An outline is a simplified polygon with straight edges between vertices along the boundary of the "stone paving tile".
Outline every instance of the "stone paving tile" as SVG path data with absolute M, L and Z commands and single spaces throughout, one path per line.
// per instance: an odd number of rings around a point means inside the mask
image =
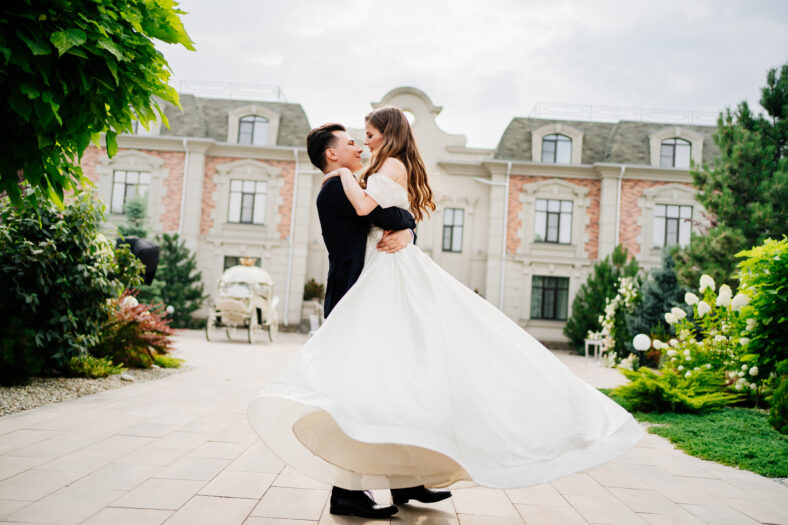
M 106 507 L 83 523 L 85 525 L 159 525 L 165 522 L 173 513 L 173 511 L 148 509 L 122 508 Z
M 523 525 L 523 520 L 519 517 L 480 516 L 460 514 L 458 515 L 459 521 L 459 525 Z
M 721 505 L 720 500 L 712 496 L 704 490 L 693 484 L 691 484 L 688 478 L 670 478 L 666 480 L 651 480 L 647 482 L 650 488 L 657 491 L 675 503 L 683 503 L 699 505 Z
M 240 456 L 229 465 L 228 470 L 234 470 L 277 474 L 284 468 L 285 464 L 278 458 L 264 445 L 258 441 L 252 445 Z
M 66 486 L 80 477 L 81 475 L 67 472 L 47 471 L 31 469 L 6 479 L 0 482 L 0 497 L 5 499 L 35 501 L 57 490 Z
M 32 503 L 29 501 L 0 499 L 0 520 L 26 506 Z
M 230 460 L 209 458 L 189 457 L 183 457 L 173 463 L 168 467 L 160 471 L 156 476 L 159 478 L 208 481 L 212 479 L 230 463 Z
M 271 487 L 251 512 L 251 516 L 294 519 L 295 520 L 310 520 L 315 521 L 319 520 L 329 494 L 327 490 L 302 489 L 278 487 Z
M 567 499 L 573 508 L 589 522 L 596 524 L 627 525 L 642 525 L 647 523 L 639 517 L 623 503 L 608 493 L 606 496 L 596 495 L 566 495 Z
M 589 471 L 588 475 L 605 487 L 633 488 L 634 489 L 645 489 L 649 488 L 641 478 L 629 471 L 600 467 Z
M 66 487 L 8 516 L 8 519 L 26 522 L 47 523 L 62 525 L 79 523 L 97 512 L 112 501 L 118 498 L 122 493 L 118 491 L 91 489 L 89 490 Z
M 763 501 L 755 501 L 751 499 L 725 498 L 725 503 L 729 506 L 745 514 L 754 519 L 763 523 L 788 525 L 788 509 L 782 508 Z M 784 503 L 788 500 L 783 500 Z
M 0 456 L 0 480 L 2 480 L 25 471 L 47 461 L 47 458 L 22 457 L 8 456 Z
M 668 516 L 660 514 L 653 514 L 643 513 L 637 514 L 644 520 L 651 525 L 709 525 L 685 511 L 681 516 Z
M 709 506 L 682 504 L 685 509 L 702 521 L 710 525 L 754 525 L 760 523 L 731 508 L 722 506 Z
M 277 476 L 274 474 L 225 470 L 216 476 L 213 480 L 200 490 L 199 495 L 205 495 L 241 498 L 251 498 L 259 500 Z
M 454 490 L 452 499 L 456 510 L 458 514 L 468 514 L 494 516 L 500 516 L 517 517 L 517 511 L 513 504 L 504 491 L 497 490 L 479 487 L 466 489 Z
M 4 454 L 12 450 L 21 448 L 32 444 L 41 441 L 48 439 L 60 433 L 55 431 L 24 429 L 18 429 L 5 434 L 0 435 L 0 453 Z
M 6 453 L 6 455 L 45 458 L 53 459 L 87 446 L 89 442 L 66 440 L 55 437 L 19 448 L 14 449 Z
M 244 525 L 318 525 L 318 521 L 308 520 L 297 520 L 263 517 L 259 517 L 251 516 L 244 523 Z M 353 525 L 366 525 L 371 522 L 360 521 L 357 517 L 356 521 L 346 522 Z M 374 525 L 383 525 L 389 521 L 375 520 Z M 346 523 L 344 522 L 335 522 L 338 523 Z
M 253 499 L 231 498 L 196 495 L 167 520 L 167 525 L 241 525 L 257 502 Z
M 160 466 L 130 464 L 131 463 L 112 463 L 99 469 L 71 484 L 74 487 L 86 489 L 90 488 L 129 491 L 136 487 L 161 470 Z
M 459 525 L 456 509 L 452 498 L 447 499 L 433 504 L 424 504 L 413 500 L 407 504 L 398 506 L 399 512 L 391 519 L 392 524 L 405 523 L 409 524 L 430 525 Z M 376 491 L 375 496 L 376 501 L 381 504 L 391 504 L 390 491 Z M 490 524 L 495 523 L 496 517 L 492 516 L 481 516 L 479 517 L 487 519 Z M 324 514 L 328 514 L 328 505 Z
M 276 478 L 272 485 L 278 487 L 303 488 L 327 490 L 331 490 L 331 486 L 309 477 L 289 466 L 285 466 L 281 472 Z
M 213 441 L 208 441 L 193 451 L 189 453 L 189 456 L 220 459 L 236 459 L 249 446 L 242 443 L 237 443 Z
M 176 510 L 180 507 L 200 490 L 205 483 L 201 481 L 164 479 L 153 478 L 146 481 L 111 504 L 115 507 L 128 507 L 149 509 Z
M 509 489 L 505 491 L 513 503 L 518 504 L 546 505 L 557 506 L 568 506 L 568 502 L 561 495 L 556 488 L 548 483 L 517 489 Z
M 84 449 L 80 449 L 44 463 L 38 466 L 37 469 L 77 473 L 84 475 L 91 473 L 106 466 L 119 456 L 119 453 L 110 451 L 95 451 Z
M 653 490 L 631 489 L 610 487 L 610 492 L 632 510 L 638 513 L 644 513 L 670 515 L 679 516 L 684 514 L 684 510 L 679 506 L 660 493 Z
M 516 508 L 525 521 L 527 525 L 586 525 L 588 522 L 574 509 L 570 507 L 565 507 L 524 504 L 517 504 Z
M 557 489 L 562 495 L 591 495 L 608 496 L 609 492 L 600 484 L 587 474 L 575 474 L 552 481 L 551 485 Z

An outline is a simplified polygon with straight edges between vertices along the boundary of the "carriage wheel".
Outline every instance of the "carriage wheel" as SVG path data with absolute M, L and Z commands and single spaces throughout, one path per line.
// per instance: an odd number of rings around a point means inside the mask
M 253 310 L 249 321 L 248 332 L 248 341 L 250 344 L 254 344 L 256 340 L 256 333 L 258 328 L 257 321 L 257 313 Z
M 207 341 L 214 341 L 216 338 L 216 318 L 214 310 L 210 310 L 208 316 L 206 324 L 205 331 Z
M 274 342 L 277 334 L 278 334 L 278 320 L 274 320 L 269 324 L 268 329 L 269 338 L 271 342 Z
M 225 327 L 225 331 L 227 339 L 231 341 L 232 337 L 233 326 L 229 324 L 228 323 Z

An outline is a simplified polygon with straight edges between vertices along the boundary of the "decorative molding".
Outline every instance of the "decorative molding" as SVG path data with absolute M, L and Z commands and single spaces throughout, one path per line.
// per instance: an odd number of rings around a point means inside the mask
M 558 122 L 560 123 L 552 123 L 542 126 L 531 131 L 531 141 L 532 161 L 541 163 L 542 141 L 545 136 L 553 134 L 559 134 L 568 137 L 572 140 L 571 160 L 571 164 L 582 164 L 582 152 L 584 132 L 574 127 Z
M 252 115 L 266 118 L 268 121 L 268 137 L 267 145 L 277 145 L 279 123 L 281 115 L 279 113 L 259 104 L 252 104 L 235 108 L 228 112 L 228 122 L 227 143 L 234 144 L 238 143 L 239 122 L 241 118 Z
M 702 165 L 702 159 L 704 136 L 693 130 L 679 126 L 668 126 L 655 131 L 649 134 L 650 152 L 650 165 L 656 167 L 660 167 L 660 154 L 662 141 L 672 138 L 679 138 L 690 142 L 691 146 L 691 160 L 697 165 Z M 661 168 L 664 169 L 687 169 L 685 168 Z
M 697 232 L 700 218 L 704 209 L 696 199 L 697 189 L 683 184 L 670 183 L 656 186 L 644 190 L 637 202 L 641 210 L 640 217 L 637 222 L 640 227 L 640 233 L 635 239 L 641 248 L 637 258 L 641 262 L 649 265 L 660 266 L 663 247 L 653 247 L 654 223 L 654 207 L 658 204 L 667 204 L 689 206 L 693 206 L 692 217 L 692 230 Z

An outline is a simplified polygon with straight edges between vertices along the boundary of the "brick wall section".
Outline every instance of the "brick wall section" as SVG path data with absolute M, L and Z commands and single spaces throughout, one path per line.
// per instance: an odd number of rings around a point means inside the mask
M 547 177 L 525 176 L 512 176 L 510 180 L 507 231 L 507 252 L 512 254 L 521 246 L 522 240 L 519 236 L 519 232 L 522 227 L 522 221 L 520 220 L 523 204 L 519 199 L 524 185 L 549 179 Z M 597 180 L 573 179 L 559 179 L 569 183 L 585 187 L 589 190 L 587 196 L 590 205 L 586 209 L 586 214 L 590 221 L 585 227 L 585 234 L 589 237 L 584 247 L 591 260 L 595 260 L 598 256 L 599 221 L 601 182 Z
M 163 199 L 161 204 L 163 208 L 158 216 L 164 232 L 170 232 L 177 231 L 179 227 L 181 198 L 184 163 L 184 153 L 152 150 L 139 150 L 119 149 L 118 154 L 127 151 L 137 151 L 143 154 L 160 158 L 163 162 L 163 167 L 165 174 L 162 191 Z M 95 185 L 98 181 L 97 166 L 107 158 L 106 149 L 91 145 L 84 153 L 81 164 L 84 173 Z M 159 206 L 159 202 L 153 205 Z
M 644 191 L 647 189 L 668 184 L 667 182 L 636 180 L 622 180 L 622 193 L 620 222 L 619 233 L 619 242 L 629 251 L 630 255 L 635 256 L 639 254 L 640 250 L 640 246 L 637 241 L 637 237 L 641 235 L 642 227 L 637 223 L 644 211 L 638 206 L 638 201 L 642 196 Z M 692 184 L 684 183 L 687 187 L 692 187 Z M 648 242 L 651 240 L 644 240 Z
M 201 235 L 207 235 L 214 226 L 212 214 L 216 206 L 214 199 L 214 194 L 216 187 L 215 178 L 218 166 L 243 159 L 228 157 L 214 157 L 208 156 L 206 160 L 202 199 L 200 231 Z M 284 184 L 280 190 L 280 195 L 282 202 L 278 210 L 280 216 L 277 229 L 282 239 L 286 239 L 290 231 L 290 220 L 293 201 L 294 175 L 294 162 L 256 159 L 257 161 L 281 170 L 284 180 Z

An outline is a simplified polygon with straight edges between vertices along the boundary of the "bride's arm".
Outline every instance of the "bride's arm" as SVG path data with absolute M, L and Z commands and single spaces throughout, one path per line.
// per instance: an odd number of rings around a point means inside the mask
M 349 169 L 343 168 L 340 171 L 340 177 L 344 192 L 353 206 L 359 216 L 366 216 L 378 206 L 378 203 L 363 190 Z

